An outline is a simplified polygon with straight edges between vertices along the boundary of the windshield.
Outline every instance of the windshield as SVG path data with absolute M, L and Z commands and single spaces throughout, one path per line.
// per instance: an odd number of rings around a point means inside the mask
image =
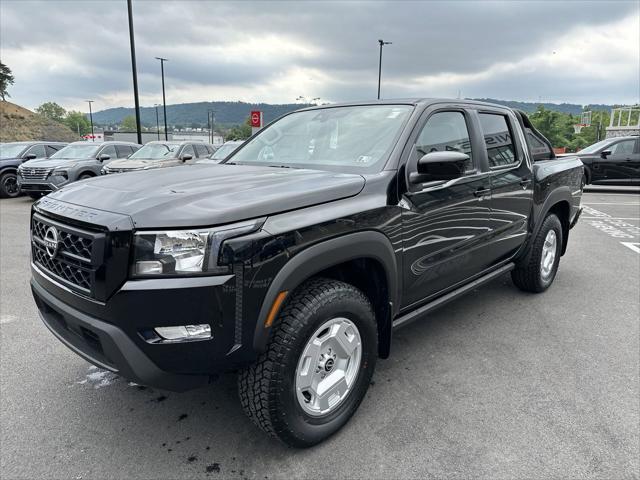
M 212 154 L 209 158 L 213 160 L 223 160 L 238 148 L 242 144 L 240 143 L 236 144 L 226 144 L 222 146 Z
M 4 159 L 11 158 L 17 158 L 27 146 L 26 144 L 2 144 L 0 147 L 0 158 Z
M 614 140 L 610 139 L 606 139 L 601 141 L 587 147 L 577 152 L 579 154 L 590 154 L 595 153 L 600 149 L 611 143 Z
M 50 157 L 52 159 L 77 159 L 95 157 L 99 148 L 100 148 L 100 144 L 71 144 L 61 149 Z
M 159 159 L 174 158 L 179 150 L 180 144 L 148 143 L 127 158 L 132 159 L 145 159 L 150 160 Z
M 408 117 L 413 107 L 405 105 L 369 105 L 363 106 L 335 107 L 299 112 L 288 115 L 266 128 L 230 158 L 228 163 L 241 164 L 265 164 L 271 166 L 306 168 L 316 168 L 349 172 L 376 171 L 381 169 L 401 129 Z

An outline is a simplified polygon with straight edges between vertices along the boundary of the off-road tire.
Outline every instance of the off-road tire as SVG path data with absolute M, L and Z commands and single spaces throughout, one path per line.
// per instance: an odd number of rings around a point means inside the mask
M 20 195 L 19 189 L 17 187 L 17 174 L 14 172 L 7 172 L 0 175 L 0 198 L 14 198 Z M 10 189 L 10 183 L 15 189 Z
M 352 285 L 340 281 L 318 278 L 305 283 L 291 294 L 273 327 L 267 349 L 254 364 L 239 373 L 238 380 L 238 390 L 243 410 L 261 430 L 289 445 L 300 448 L 315 445 L 339 430 L 351 417 L 363 399 L 369 386 L 377 358 L 377 329 L 375 317 L 370 303 L 364 294 Z M 361 336 L 362 354 L 359 371 L 352 389 L 335 410 L 319 417 L 307 414 L 298 403 L 295 388 L 295 378 L 298 361 L 309 338 L 325 321 L 338 316 L 347 318 L 356 325 Z
M 512 280 L 519 289 L 529 292 L 538 293 L 545 291 L 553 282 L 557 273 L 560 259 L 560 254 L 563 244 L 562 226 L 558 217 L 552 213 L 547 215 L 533 241 L 530 253 L 525 263 L 516 267 L 511 273 Z M 547 234 L 551 229 L 555 230 L 557 240 L 556 249 L 556 253 L 550 277 L 545 280 L 542 275 L 541 263 L 543 247 Z

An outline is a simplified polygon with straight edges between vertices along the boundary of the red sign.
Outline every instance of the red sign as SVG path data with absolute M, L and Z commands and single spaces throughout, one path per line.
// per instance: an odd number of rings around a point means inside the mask
M 262 112 L 260 111 L 252 111 L 250 117 L 251 127 L 257 128 L 261 128 L 262 126 Z

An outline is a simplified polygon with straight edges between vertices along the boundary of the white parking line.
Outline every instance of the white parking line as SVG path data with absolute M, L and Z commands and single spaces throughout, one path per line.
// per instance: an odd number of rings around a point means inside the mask
M 593 202 L 583 202 L 583 204 L 588 205 L 623 205 L 640 206 L 640 203 L 633 203 L 627 202 L 613 203 Z
M 626 247 L 627 247 L 633 251 L 634 251 L 639 254 L 640 254 L 640 243 L 626 242 L 619 242 Z
M 608 219 L 617 220 L 631 220 L 640 221 L 640 218 L 634 217 L 607 217 Z M 582 216 L 584 217 L 579 217 L 584 220 L 591 219 L 598 219 L 602 217 L 598 217 L 590 216 L 592 217 L 586 216 Z

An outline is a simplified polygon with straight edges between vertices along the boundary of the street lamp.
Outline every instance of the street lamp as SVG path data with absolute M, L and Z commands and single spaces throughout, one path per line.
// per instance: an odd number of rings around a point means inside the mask
M 130 43 L 132 69 L 134 96 L 136 119 L 137 140 L 138 144 L 142 144 L 142 137 L 140 115 L 140 111 L 138 91 L 137 72 L 135 50 L 132 5 L 132 0 L 127 0 Z
M 157 140 L 160 140 L 159 123 L 158 106 L 159 108 L 160 104 L 154 104 L 156 116 L 157 135 Z
M 391 42 L 386 42 L 381 39 L 378 40 L 379 44 L 379 69 L 378 82 L 378 86 L 377 99 L 380 99 L 381 79 L 381 71 L 382 55 L 382 51 L 383 45 L 389 45 L 393 43 Z
M 90 120 L 91 126 L 91 130 L 92 142 L 95 142 L 94 130 L 94 126 L 92 118 L 92 109 L 91 104 L 95 101 L 91 100 L 86 100 L 86 101 L 89 105 Z
M 160 61 L 161 65 L 162 86 L 163 106 L 164 123 L 165 131 L 165 140 L 168 140 L 167 117 L 166 114 L 166 102 L 165 91 L 164 68 L 164 62 L 169 60 L 161 57 L 154 57 Z

